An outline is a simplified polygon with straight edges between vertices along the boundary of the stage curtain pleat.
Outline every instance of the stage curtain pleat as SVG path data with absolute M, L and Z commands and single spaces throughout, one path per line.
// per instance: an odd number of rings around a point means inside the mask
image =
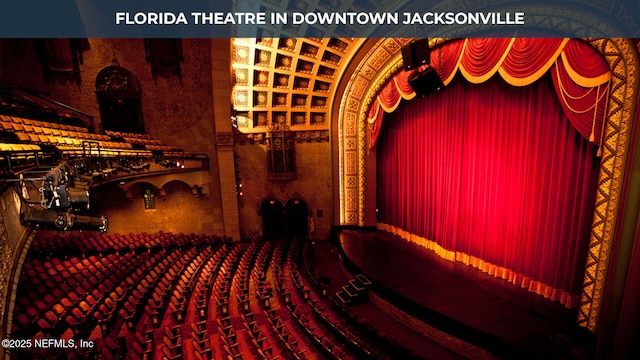
M 540 41 L 540 39 L 518 38 L 513 44 L 499 70 L 501 77 L 509 84 L 515 86 L 524 86 L 529 85 L 537 80 L 548 71 L 562 51 L 569 39 L 545 39 L 545 41 Z
M 607 107 L 607 102 L 609 98 L 609 79 L 600 77 L 597 73 L 594 76 L 594 84 L 605 79 L 605 83 L 589 87 L 585 87 L 578 85 L 570 74 L 572 70 L 567 71 L 569 68 L 566 61 L 564 61 L 565 57 L 561 57 L 556 62 L 551 72 L 557 96 L 570 121 L 580 134 L 591 141 L 600 144 L 602 139 L 603 121 Z M 579 77 L 585 82 L 585 77 Z
M 497 73 L 508 83 L 514 86 L 528 86 L 550 72 L 553 76 L 557 95 L 570 121 L 583 136 L 596 144 L 600 144 L 609 91 L 610 72 L 607 64 L 597 52 L 587 44 L 577 39 L 549 39 L 527 38 L 505 39 L 479 39 L 453 40 L 433 49 L 430 53 L 431 65 L 437 72 L 445 85 L 449 84 L 458 72 L 468 81 L 475 84 L 486 82 Z M 388 113 L 395 111 L 402 100 L 412 99 L 416 94 L 406 80 L 412 72 L 400 71 L 378 93 L 377 100 L 371 106 L 378 107 Z M 375 146 L 378 134 L 370 133 L 370 149 Z M 378 116 L 367 118 L 369 125 L 385 119 Z M 370 126 L 371 131 L 378 131 L 382 126 Z
M 467 42 L 463 56 L 460 62 L 459 70 L 465 77 L 470 82 L 477 84 L 486 81 L 496 73 L 509 53 L 511 47 L 516 39 L 500 38 L 472 38 L 467 40 Z
M 445 86 L 451 82 L 457 71 L 461 60 L 464 54 L 464 50 L 467 42 L 466 39 L 456 39 L 447 42 L 445 46 L 440 46 L 435 49 L 435 51 L 430 52 L 431 66 L 435 69 L 442 80 Z
M 443 93 L 411 101 L 387 116 L 377 149 L 378 211 L 380 228 L 393 232 L 434 251 L 444 258 L 461 262 L 571 307 L 577 304 L 593 210 L 598 169 L 597 147 L 578 133 L 567 117 L 555 94 L 553 82 L 548 74 L 528 87 L 512 87 L 497 76 L 480 85 L 471 84 L 457 77 Z

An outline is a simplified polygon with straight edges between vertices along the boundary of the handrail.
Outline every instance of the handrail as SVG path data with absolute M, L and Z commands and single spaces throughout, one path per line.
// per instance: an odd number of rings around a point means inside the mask
M 47 97 L 43 95 L 43 92 L 27 88 L 19 87 L 4 86 L 4 88 L 9 89 L 11 94 L 21 96 L 28 100 L 41 106 L 43 106 L 43 102 L 46 104 L 52 105 L 57 108 L 67 111 L 84 118 L 82 121 L 89 129 L 94 129 L 94 116 L 70 106 Z
M 38 98 L 42 100 L 56 105 L 71 111 L 84 116 L 93 118 L 94 116 L 86 113 L 73 107 L 46 97 L 40 94 L 42 92 L 35 90 L 26 88 L 18 87 L 11 88 L 19 91 Z

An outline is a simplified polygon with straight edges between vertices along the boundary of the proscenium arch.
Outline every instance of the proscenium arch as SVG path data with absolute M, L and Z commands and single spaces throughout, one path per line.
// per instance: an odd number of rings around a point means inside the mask
M 625 161 L 629 146 L 637 88 L 638 57 L 632 42 L 628 39 L 583 39 L 601 54 L 608 64 L 612 74 L 610 94 L 604 128 L 604 135 L 596 201 L 583 284 L 582 294 L 577 321 L 580 325 L 594 332 L 598 322 L 609 255 L 613 240 L 623 182 Z M 375 193 L 369 190 L 375 188 L 375 176 L 370 176 L 375 168 L 375 160 L 368 151 L 366 113 L 381 87 L 403 67 L 400 49 L 412 39 L 390 39 L 370 40 L 376 42 L 355 67 L 345 86 L 344 95 L 338 107 L 337 122 L 337 150 L 338 172 L 335 186 L 338 203 L 335 219 L 343 226 L 376 226 L 370 207 L 375 205 Z M 445 43 L 446 39 L 430 39 L 430 47 Z

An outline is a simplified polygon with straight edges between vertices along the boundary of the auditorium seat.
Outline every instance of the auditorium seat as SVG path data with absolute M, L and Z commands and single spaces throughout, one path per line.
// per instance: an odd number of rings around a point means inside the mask
M 54 254 L 45 261 L 27 256 L 18 296 L 14 322 L 20 335 L 31 337 L 36 329 L 50 336 L 70 328 L 77 337 L 86 338 L 95 328 L 111 341 L 128 333 L 126 339 L 118 340 L 122 353 L 133 359 L 142 359 L 151 355 L 155 358 L 180 358 L 191 350 L 198 353 L 190 358 L 223 358 L 258 357 L 263 359 L 288 358 L 304 358 L 306 351 L 319 351 L 328 358 L 352 357 L 346 341 L 357 343 L 359 339 L 342 323 L 330 328 L 323 322 L 338 321 L 327 306 L 322 306 L 308 279 L 299 271 L 300 246 L 286 241 L 277 242 L 223 243 L 220 238 L 186 234 L 158 233 L 152 235 L 138 234 L 111 235 L 97 234 L 75 238 L 59 236 L 49 243 L 34 241 L 36 251 Z M 78 243 L 90 250 L 83 257 L 71 256 L 64 258 L 58 249 L 68 247 L 79 249 Z M 94 354 L 116 358 L 119 353 L 99 348 Z M 26 291 L 37 292 L 37 296 L 30 300 L 25 297 Z M 36 274 L 41 286 L 28 277 L 28 273 Z M 142 245 L 153 238 L 156 245 L 148 247 Z M 66 291 L 61 290 L 60 281 L 67 286 Z M 100 244 L 109 244 L 102 249 L 98 251 Z M 54 288 L 60 290 L 57 297 L 53 292 Z M 78 283 L 72 288 L 70 279 Z M 308 357 L 318 357 L 315 352 Z

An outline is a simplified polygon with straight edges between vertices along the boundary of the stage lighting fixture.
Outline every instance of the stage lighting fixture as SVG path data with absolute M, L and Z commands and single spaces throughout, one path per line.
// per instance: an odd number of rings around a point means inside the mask
M 88 188 L 82 188 L 68 187 L 65 185 L 60 185 L 56 187 L 52 193 L 51 204 L 51 208 L 58 209 L 63 209 L 70 208 L 88 210 L 90 207 L 90 196 Z
M 50 169 L 46 174 L 45 179 L 49 182 L 56 186 L 61 184 L 69 182 L 69 175 L 68 171 L 70 168 L 66 162 L 62 162 L 55 167 Z
M 408 83 L 415 92 L 417 96 L 421 97 L 425 97 L 430 94 L 440 92 L 444 87 L 443 83 L 435 69 L 429 67 L 424 70 L 420 72 L 417 71 L 410 75 L 408 79 Z
M 424 38 L 422 39 L 416 39 L 403 46 L 401 50 L 403 62 L 404 70 L 409 71 L 417 68 L 421 66 L 430 64 L 430 50 L 428 40 L 428 38 Z
M 73 214 L 66 212 L 59 212 L 47 210 L 37 210 L 33 209 L 23 216 L 23 223 L 35 224 L 47 229 L 52 229 L 65 231 L 70 230 L 82 230 L 106 232 L 108 228 L 108 220 L 104 217 L 93 217 Z

